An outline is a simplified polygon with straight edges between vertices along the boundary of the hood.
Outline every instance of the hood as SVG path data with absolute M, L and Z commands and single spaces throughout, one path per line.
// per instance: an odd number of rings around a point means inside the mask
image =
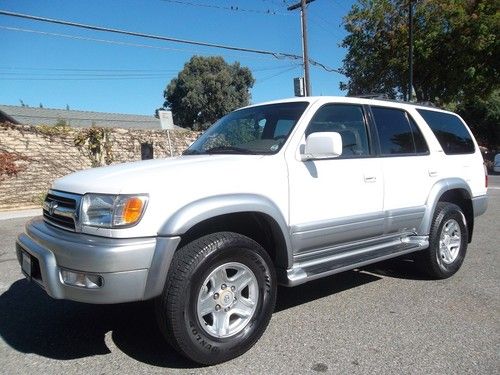
M 191 187 L 191 184 L 195 184 L 200 188 L 209 181 L 215 178 L 219 180 L 223 178 L 235 178 L 237 174 L 249 170 L 246 166 L 266 157 L 261 155 L 219 155 L 198 155 L 182 156 L 164 159 L 157 159 L 119 164 L 103 167 L 89 169 L 73 173 L 58 179 L 52 184 L 52 189 L 80 194 L 90 193 L 125 194 L 151 193 L 157 190 L 176 190 Z

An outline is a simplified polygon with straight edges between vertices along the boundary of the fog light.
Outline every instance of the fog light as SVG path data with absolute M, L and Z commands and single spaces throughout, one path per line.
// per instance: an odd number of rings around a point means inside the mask
M 94 274 L 88 274 L 67 270 L 61 268 L 60 275 L 61 273 L 61 278 L 64 284 L 74 286 L 92 289 L 100 288 L 103 284 L 103 280 L 102 276 Z

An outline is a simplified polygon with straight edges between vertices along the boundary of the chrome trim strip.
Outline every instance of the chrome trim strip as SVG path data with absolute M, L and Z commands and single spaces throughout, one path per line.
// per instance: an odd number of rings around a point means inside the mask
M 53 214 L 56 215 L 73 219 L 74 221 L 75 219 L 75 211 L 76 210 L 65 207 L 59 207 L 59 206 L 55 208 L 54 207 Z

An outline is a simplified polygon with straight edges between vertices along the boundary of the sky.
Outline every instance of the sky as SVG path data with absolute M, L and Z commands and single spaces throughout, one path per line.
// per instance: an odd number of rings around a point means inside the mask
M 0 15 L 0 44 L 3 52 L 0 61 L 0 104 L 38 106 L 42 104 L 44 108 L 69 108 L 77 110 L 151 115 L 164 103 L 163 90 L 193 55 L 212 56 L 221 55 L 229 64 L 237 61 L 250 68 L 256 81 L 251 91 L 253 104 L 293 96 L 293 78 L 303 75 L 301 62 L 242 52 L 237 52 L 81 29 Z M 286 11 L 287 6 L 299 0 L 17 0 L 0 0 L 1 10 L 112 28 L 184 39 L 249 48 L 302 55 L 300 11 Z M 345 34 L 341 21 L 355 0 L 316 0 L 308 6 L 309 53 L 311 58 L 333 68 L 341 67 L 346 50 L 339 46 Z M 346 80 L 342 75 L 311 66 L 312 91 L 314 95 L 346 95 L 339 88 L 339 82 Z

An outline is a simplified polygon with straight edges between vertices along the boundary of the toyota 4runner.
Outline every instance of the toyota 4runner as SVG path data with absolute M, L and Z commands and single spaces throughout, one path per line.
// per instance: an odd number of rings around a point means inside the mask
M 180 353 L 201 364 L 214 364 L 236 357 L 249 349 L 264 332 L 274 310 L 278 283 L 291 287 L 316 279 L 412 252 L 416 264 L 434 278 L 447 278 L 459 270 L 472 237 L 475 219 L 487 209 L 487 180 L 479 147 L 464 121 L 454 113 L 414 104 L 355 98 L 331 97 L 311 97 L 285 100 L 247 107 L 228 114 L 211 127 L 179 157 L 122 164 L 76 172 L 55 181 L 44 200 L 43 216 L 31 220 L 17 240 L 17 254 L 23 273 L 54 298 L 101 304 L 105 304 L 154 299 L 159 327 L 166 338 Z

